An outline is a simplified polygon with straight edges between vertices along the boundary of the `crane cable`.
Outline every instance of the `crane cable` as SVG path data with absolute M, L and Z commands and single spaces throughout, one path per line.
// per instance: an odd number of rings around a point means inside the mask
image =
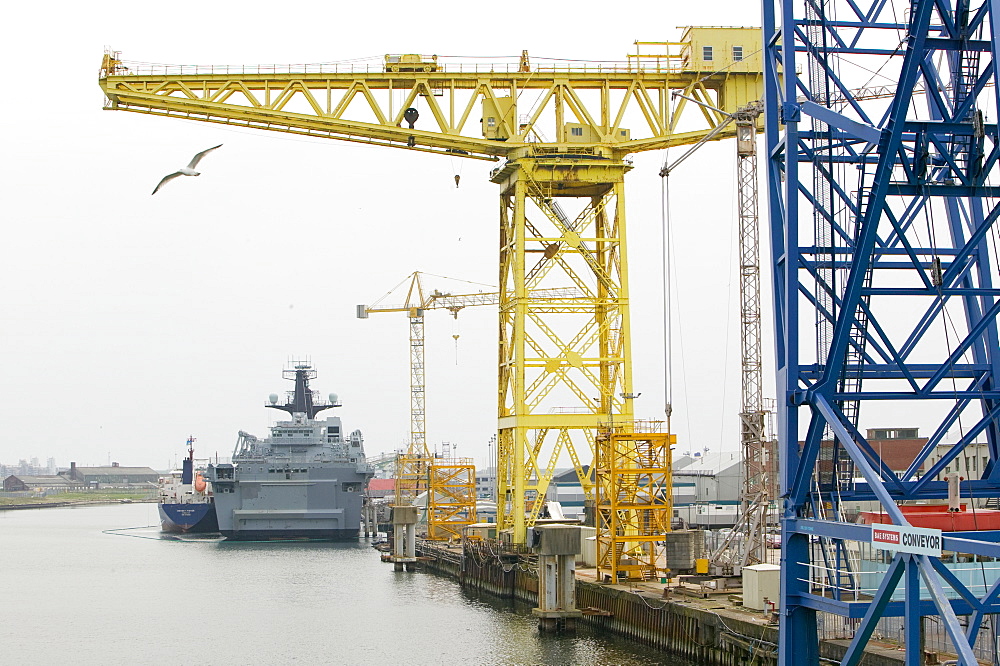
M 664 353 L 663 380 L 664 402 L 664 411 L 667 421 L 667 431 L 672 433 L 670 424 L 672 413 L 673 391 L 672 381 L 673 373 L 672 342 L 671 330 L 672 324 L 672 302 L 670 297 L 671 283 L 670 273 L 672 266 L 670 259 L 671 239 L 669 195 L 669 175 L 670 171 L 667 167 L 669 155 L 669 149 L 664 149 L 664 168 L 660 171 L 661 179 L 661 236 L 662 276 L 663 349 Z
M 451 169 L 454 179 L 456 189 L 459 187 L 462 176 L 463 166 L 464 168 L 465 159 L 457 158 L 454 153 L 449 153 L 449 158 Z

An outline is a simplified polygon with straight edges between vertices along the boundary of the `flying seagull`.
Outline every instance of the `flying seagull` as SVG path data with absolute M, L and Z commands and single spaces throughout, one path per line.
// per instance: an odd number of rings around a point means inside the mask
M 221 144 L 197 153 L 191 160 L 188 165 L 175 172 L 164 177 L 152 192 L 153 196 L 163 185 L 171 180 L 180 176 L 199 176 L 201 172 L 195 171 L 195 168 L 203 157 L 210 152 L 222 146 Z

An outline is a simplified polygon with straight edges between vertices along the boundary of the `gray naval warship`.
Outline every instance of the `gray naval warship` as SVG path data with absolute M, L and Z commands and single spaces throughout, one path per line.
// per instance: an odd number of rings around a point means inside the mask
M 360 429 L 345 435 L 339 417 L 316 418 L 318 412 L 340 406 L 336 394 L 330 394 L 328 402 L 309 389 L 309 381 L 317 375 L 309 364 L 298 364 L 283 373 L 284 378 L 295 381 L 295 388 L 287 394 L 284 404 L 279 404 L 279 395 L 272 394 L 266 407 L 288 412 L 292 420 L 278 422 L 271 427 L 270 437 L 262 439 L 241 431 L 230 464 L 209 465 L 208 476 L 212 483 L 220 533 L 232 540 L 314 539 L 321 540 L 341 540 L 358 538 L 364 491 L 374 471 L 366 461 Z

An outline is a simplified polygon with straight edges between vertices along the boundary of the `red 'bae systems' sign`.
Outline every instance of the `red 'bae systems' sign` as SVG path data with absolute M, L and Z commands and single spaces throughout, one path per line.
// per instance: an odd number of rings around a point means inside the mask
M 881 525 L 877 526 L 873 525 L 872 539 L 872 543 L 883 544 L 893 544 L 898 545 L 900 542 L 900 535 L 898 531 L 883 529 Z
M 941 530 L 903 526 L 879 524 L 872 524 L 872 531 L 871 542 L 873 546 L 884 549 L 940 557 L 942 550 L 942 534 Z

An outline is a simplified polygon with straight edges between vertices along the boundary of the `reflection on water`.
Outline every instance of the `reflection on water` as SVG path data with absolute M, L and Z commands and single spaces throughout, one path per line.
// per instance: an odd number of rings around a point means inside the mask
M 420 664 L 677 664 L 683 662 L 637 644 L 595 635 L 584 627 L 574 636 L 540 635 L 528 606 L 462 591 L 454 581 L 421 572 L 394 572 L 366 543 L 228 542 L 201 535 L 163 535 L 158 530 L 155 504 L 133 504 L 0 512 L 0 562 L 5 618 L 0 625 L 0 644 L 5 662 L 168 664 L 192 660 L 206 664 L 366 664 L 374 662 Z

